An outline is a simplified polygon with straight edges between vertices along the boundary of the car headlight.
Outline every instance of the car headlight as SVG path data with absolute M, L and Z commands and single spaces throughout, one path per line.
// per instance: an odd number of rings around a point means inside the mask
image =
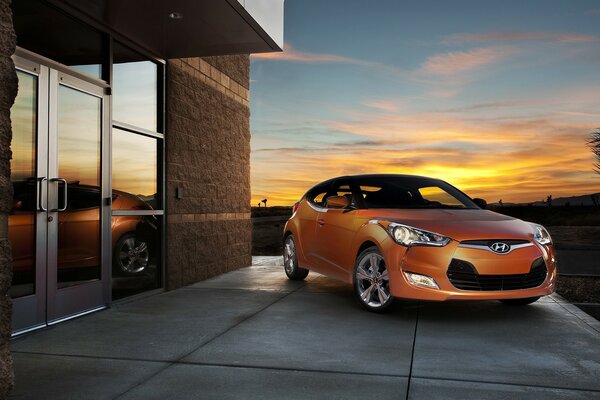
M 405 246 L 418 245 L 443 246 L 449 243 L 451 239 L 445 236 L 432 232 L 396 223 L 390 223 L 387 228 L 387 230 L 390 235 L 397 243 Z
M 544 245 L 548 245 L 552 243 L 552 241 L 551 237 L 549 233 L 542 225 L 531 223 L 531 225 L 534 231 L 534 238 L 539 244 Z

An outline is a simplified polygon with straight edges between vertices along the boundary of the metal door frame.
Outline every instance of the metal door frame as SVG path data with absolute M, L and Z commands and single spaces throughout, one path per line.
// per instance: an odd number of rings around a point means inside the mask
M 101 275 L 100 280 L 61 289 L 57 289 L 57 229 L 58 217 L 56 211 L 43 211 L 37 203 L 36 229 L 35 294 L 13 299 L 13 336 L 56 323 L 107 307 L 110 301 L 111 287 L 111 217 L 112 188 L 111 183 L 111 100 L 106 82 L 100 81 L 71 70 L 68 67 L 23 49 L 18 48 L 13 58 L 17 69 L 38 76 L 36 166 L 40 192 L 37 197 L 47 210 L 58 208 L 54 202 L 58 201 L 57 185 L 48 185 L 48 181 L 53 178 L 57 178 L 58 164 L 57 144 L 58 140 L 58 87 L 62 85 L 96 97 L 101 100 L 100 171 L 101 196 L 100 207 L 100 245 Z M 56 222 L 53 229 L 48 220 L 51 215 Z
M 35 227 L 34 294 L 12 299 L 13 305 L 13 327 L 17 327 L 16 332 L 23 333 L 46 325 L 46 303 L 47 293 L 46 286 L 47 278 L 46 274 L 47 268 L 47 214 L 41 211 L 41 207 L 47 198 L 42 178 L 47 178 L 48 120 L 48 79 L 49 69 L 45 66 L 21 57 L 13 56 L 16 69 L 23 72 L 37 77 L 37 114 L 35 151 L 36 151 L 35 173 L 37 178 Z
M 105 268 L 106 260 L 103 250 L 106 246 L 103 233 L 106 225 L 110 226 L 110 217 L 106 218 L 106 209 L 105 176 L 102 157 L 105 153 L 103 146 L 106 141 L 107 124 L 106 119 L 106 96 L 103 88 L 64 72 L 54 69 L 50 69 L 49 76 L 49 90 L 48 179 L 48 216 L 53 218 L 56 223 L 49 223 L 48 229 L 47 298 L 47 320 L 50 325 L 105 306 L 108 302 L 104 294 L 104 281 L 110 278 Z M 52 212 L 61 206 L 52 202 L 58 201 L 58 184 L 52 184 L 52 180 L 61 178 L 58 173 L 59 160 L 58 155 L 58 147 L 59 131 L 58 122 L 59 90 L 63 86 L 94 97 L 100 100 L 101 111 L 100 122 L 100 183 L 101 187 L 99 216 L 100 220 L 100 257 L 101 263 L 100 280 L 80 284 L 59 289 L 57 285 L 58 259 L 58 224 L 59 218 L 57 210 Z

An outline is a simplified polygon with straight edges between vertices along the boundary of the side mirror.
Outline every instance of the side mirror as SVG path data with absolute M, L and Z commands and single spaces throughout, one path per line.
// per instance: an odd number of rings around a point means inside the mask
M 332 196 L 327 198 L 326 203 L 327 207 L 334 208 L 339 208 L 343 209 L 349 207 L 350 203 L 348 199 L 344 196 Z
M 14 198 L 13 203 L 12 211 L 16 211 L 22 208 L 23 204 L 24 203 L 20 200 L 15 199 Z
M 487 208 L 487 204 L 486 200 L 479 198 L 472 198 L 473 202 L 479 207 L 483 209 L 485 209 Z

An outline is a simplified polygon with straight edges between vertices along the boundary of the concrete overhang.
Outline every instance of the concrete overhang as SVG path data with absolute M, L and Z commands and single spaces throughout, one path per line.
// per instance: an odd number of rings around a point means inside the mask
M 95 20 L 147 48 L 162 58 L 173 58 L 282 51 L 283 47 L 283 30 L 284 0 L 53 0 L 52 3 L 64 9 L 73 9 Z

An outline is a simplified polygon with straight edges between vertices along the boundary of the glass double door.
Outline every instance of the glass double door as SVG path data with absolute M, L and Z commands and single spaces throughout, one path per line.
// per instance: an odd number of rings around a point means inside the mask
M 109 302 L 110 267 L 106 265 L 106 259 L 110 260 L 110 253 L 104 254 L 105 244 L 110 238 L 110 208 L 111 198 L 105 163 L 102 159 L 109 149 L 105 139 L 108 122 L 106 99 L 103 87 L 52 68 L 15 56 L 19 86 L 19 91 L 11 111 L 13 137 L 12 142 L 11 178 L 13 189 L 13 205 L 8 218 L 9 236 L 12 247 L 13 282 L 10 293 L 13 300 L 13 333 L 49 324 L 102 307 Z

